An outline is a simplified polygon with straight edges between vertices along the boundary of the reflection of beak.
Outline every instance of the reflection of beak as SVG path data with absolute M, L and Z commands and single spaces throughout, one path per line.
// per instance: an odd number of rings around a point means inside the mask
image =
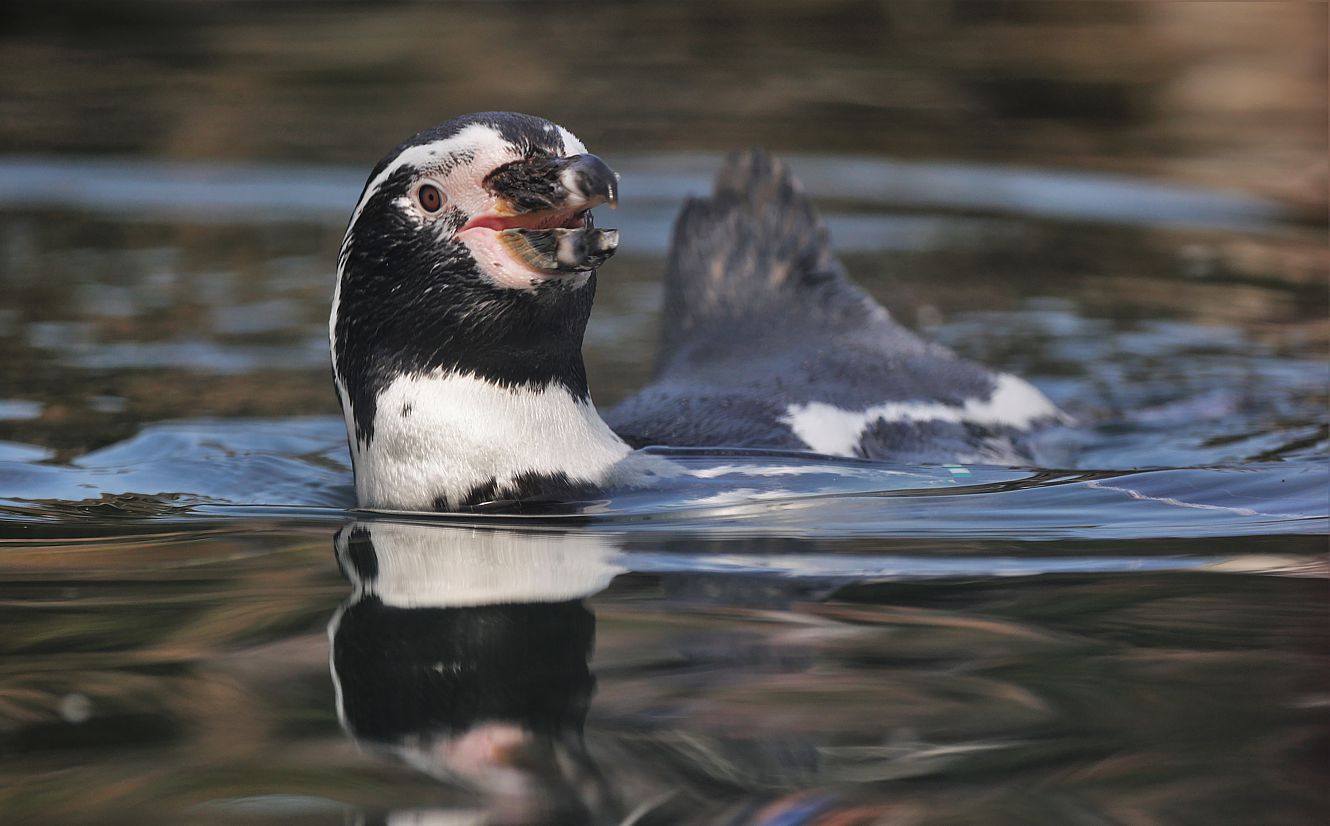
M 480 228 L 494 230 L 507 250 L 534 270 L 552 274 L 594 270 L 617 251 L 618 231 L 595 229 L 589 212 L 592 208 L 605 203 L 616 208 L 618 199 L 618 177 L 603 160 L 589 153 L 562 158 L 538 156 L 516 161 L 497 168 L 484 179 L 483 185 L 494 197 L 493 211 L 473 218 L 458 231 Z

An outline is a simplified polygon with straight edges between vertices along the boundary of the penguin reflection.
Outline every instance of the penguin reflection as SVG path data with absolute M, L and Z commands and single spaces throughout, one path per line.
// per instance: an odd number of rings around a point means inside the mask
M 619 569 L 614 566 L 615 548 L 605 539 L 592 536 L 520 533 L 374 521 L 347 526 L 335 538 L 338 562 L 354 588 L 351 596 L 330 621 L 331 667 L 341 725 L 359 744 L 391 753 L 418 770 L 438 778 L 461 782 L 482 792 L 490 806 L 484 824 L 587 824 L 619 822 L 621 810 L 583 745 L 583 728 L 595 682 L 589 668 L 596 620 L 581 599 L 604 589 Z

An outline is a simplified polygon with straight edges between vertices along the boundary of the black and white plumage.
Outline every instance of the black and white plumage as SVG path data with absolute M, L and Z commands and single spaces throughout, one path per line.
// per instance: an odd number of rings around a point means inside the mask
M 594 293 L 595 266 L 613 251 L 617 236 L 592 228 L 588 209 L 615 199 L 616 181 L 607 167 L 567 131 L 543 119 L 508 113 L 484 113 L 456 119 L 414 136 L 388 155 L 373 171 L 349 223 L 342 249 L 329 328 L 334 375 L 347 424 L 359 503 L 365 507 L 399 510 L 456 509 L 495 499 L 540 493 L 549 498 L 565 498 L 584 485 L 603 485 L 630 450 L 600 419 L 589 398 L 581 344 Z M 427 184 L 442 192 L 443 206 L 433 214 L 424 209 L 417 195 Z M 532 237 L 554 242 L 554 262 L 542 261 L 530 242 Z M 557 259 L 570 252 L 574 260 L 567 267 Z
M 607 415 L 610 425 L 631 444 L 756 447 L 812 450 L 823 454 L 911 461 L 1019 462 L 1024 458 L 1020 443 L 1032 428 L 1062 417 L 1043 393 L 1015 375 L 999 374 L 922 339 L 899 324 L 871 296 L 852 283 L 832 251 L 828 233 L 815 208 L 783 165 L 759 150 L 733 154 L 719 175 L 711 198 L 689 200 L 676 223 L 665 278 L 664 322 L 654 382 Z
M 583 599 L 604 589 L 623 569 L 616 564 L 618 549 L 605 538 L 581 534 L 526 534 L 510 530 L 463 529 L 440 531 L 424 524 L 381 522 L 348 524 L 335 538 L 338 563 L 353 591 L 329 622 L 330 665 L 339 722 L 359 744 L 392 755 L 430 776 L 463 782 L 487 793 L 493 806 L 510 815 L 501 822 L 618 823 L 592 814 L 617 809 L 617 802 L 584 746 L 583 731 L 596 680 L 589 667 L 596 621 Z
M 457 510 L 493 501 L 566 501 L 606 487 L 637 482 L 660 461 L 632 451 L 644 445 L 768 447 L 916 461 L 1019 461 L 1025 434 L 1062 416 L 1041 393 L 1018 377 L 997 374 L 919 339 L 846 278 L 815 209 L 782 165 L 759 151 L 735 155 L 721 173 L 712 198 L 690 200 L 678 222 L 668 265 L 662 347 L 654 382 L 602 420 L 590 400 L 581 346 L 592 303 L 597 267 L 614 252 L 618 235 L 592 227 L 589 209 L 617 198 L 617 177 L 567 130 L 542 119 L 510 113 L 484 113 L 458 118 L 414 136 L 383 159 L 371 174 L 343 240 L 330 328 L 334 375 L 346 419 L 360 506 L 388 510 Z

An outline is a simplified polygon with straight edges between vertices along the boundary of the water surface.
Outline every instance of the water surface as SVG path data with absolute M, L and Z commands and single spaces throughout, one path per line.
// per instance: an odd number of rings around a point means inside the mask
M 1330 506 L 1325 200 L 1324 11 L 1204 13 L 1205 4 L 1001 4 L 801 7 L 749 19 L 740 3 L 693 18 L 664 3 L 579 17 L 579 43 L 620 43 L 622 54 L 571 54 L 534 73 L 513 32 L 570 32 L 567 6 L 498 5 L 481 20 L 469 4 L 318 13 L 220 11 L 207 3 L 70 29 L 38 8 L 12 18 L 0 66 L 25 66 L 0 93 L 0 279 L 0 760 L 0 821 L 19 823 L 523 824 L 1319 823 L 1328 807 L 1326 537 Z M 377 153 L 433 116 L 497 104 L 565 120 L 623 175 L 623 208 L 600 219 L 623 230 L 624 250 L 603 270 L 586 348 L 593 396 L 605 408 L 626 397 L 650 375 L 669 225 L 684 196 L 704 192 L 725 148 L 762 142 L 784 153 L 823 210 L 849 271 L 906 325 L 971 357 L 1030 379 L 1076 419 L 1041 443 L 1038 466 L 910 465 L 759 451 L 660 451 L 678 472 L 660 484 L 541 515 L 399 515 L 354 513 L 344 432 L 329 383 L 325 338 L 333 265 L 347 211 Z M 528 70 L 455 83 L 486 38 L 496 61 Z

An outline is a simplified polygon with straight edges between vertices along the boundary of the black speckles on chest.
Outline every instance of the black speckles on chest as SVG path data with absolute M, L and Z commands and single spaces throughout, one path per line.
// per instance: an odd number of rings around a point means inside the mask
M 507 483 L 500 486 L 494 478 L 472 488 L 455 507 L 451 507 L 444 496 L 435 501 L 435 509 L 441 511 L 456 510 L 491 513 L 553 514 L 576 511 L 579 503 L 600 496 L 602 489 L 590 483 L 571 479 L 562 471 L 550 474 L 531 472 L 520 474 Z

